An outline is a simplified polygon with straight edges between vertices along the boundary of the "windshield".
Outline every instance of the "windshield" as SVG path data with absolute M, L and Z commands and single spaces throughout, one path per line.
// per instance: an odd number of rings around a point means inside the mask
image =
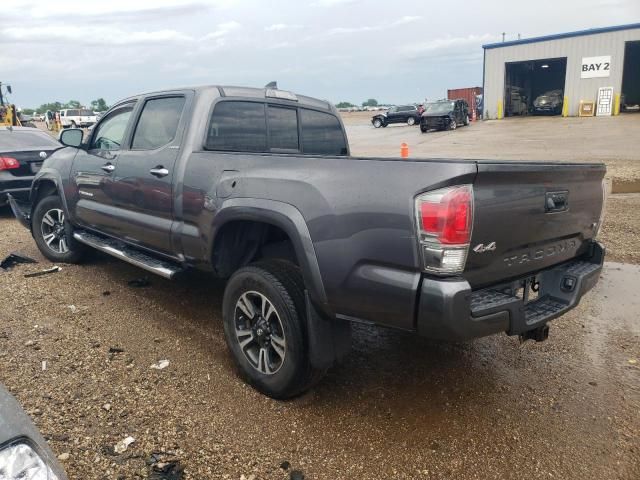
M 444 114 L 449 112 L 454 109 L 454 102 L 437 102 L 433 103 L 425 104 L 425 113 Z
M 44 132 L 34 131 L 20 131 L 4 129 L 0 131 L 0 151 L 6 152 L 20 150 L 43 149 L 60 148 L 61 144 Z

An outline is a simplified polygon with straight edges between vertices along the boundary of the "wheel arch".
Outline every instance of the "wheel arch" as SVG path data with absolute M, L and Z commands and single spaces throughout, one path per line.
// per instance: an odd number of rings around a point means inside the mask
M 220 243 L 231 225 L 243 222 L 268 225 L 283 232 L 291 244 L 307 290 L 314 303 L 323 310 L 327 309 L 327 299 L 315 251 L 307 225 L 301 213 L 292 205 L 272 200 L 242 198 L 227 200 L 215 217 L 210 234 L 210 244 L 209 257 L 213 263 L 216 248 L 220 248 Z
M 49 195 L 57 193 L 60 196 L 66 216 L 70 218 L 68 207 L 61 181 L 59 177 L 49 172 L 45 172 L 35 178 L 32 184 L 30 194 L 30 213 L 33 217 L 33 212 L 39 200 Z

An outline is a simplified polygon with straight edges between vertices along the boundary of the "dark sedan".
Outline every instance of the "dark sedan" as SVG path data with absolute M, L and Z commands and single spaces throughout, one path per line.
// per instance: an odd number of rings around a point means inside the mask
M 416 106 L 414 105 L 404 105 L 392 107 L 385 113 L 376 115 L 370 120 L 375 128 L 385 127 L 390 124 L 397 123 L 405 123 L 410 126 L 419 122 L 420 115 Z
M 0 206 L 7 204 L 7 193 L 17 198 L 27 198 L 34 175 L 40 168 L 44 160 L 57 149 L 62 148 L 61 144 L 46 133 L 37 129 L 26 127 L 1 127 L 0 132 Z

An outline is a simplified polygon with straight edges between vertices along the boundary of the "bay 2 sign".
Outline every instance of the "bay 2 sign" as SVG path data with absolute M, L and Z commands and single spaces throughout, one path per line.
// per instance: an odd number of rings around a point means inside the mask
M 611 61 L 611 56 L 598 56 L 596 57 L 582 57 L 581 74 L 581 78 L 610 77 Z

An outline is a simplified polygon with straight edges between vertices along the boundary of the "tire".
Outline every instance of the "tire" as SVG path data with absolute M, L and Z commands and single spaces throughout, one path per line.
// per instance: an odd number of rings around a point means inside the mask
M 75 121 L 71 121 L 70 126 L 70 128 L 77 128 L 77 123 L 76 125 Z
M 63 203 L 58 195 L 52 195 L 40 199 L 35 207 L 32 219 L 32 230 L 34 239 L 40 251 L 45 257 L 53 262 L 70 263 L 79 263 L 86 251 L 86 247 L 75 240 L 72 235 L 73 230 L 71 225 L 64 215 Z
M 223 321 L 226 341 L 242 378 L 263 394 L 276 399 L 287 399 L 303 393 L 323 376 L 324 371 L 312 368 L 309 358 L 306 331 L 306 317 L 303 280 L 298 268 L 290 262 L 274 259 L 256 263 L 242 268 L 232 275 L 225 289 L 223 303 Z
M 469 126 L 470 124 L 470 120 L 469 115 L 466 115 L 465 117 L 464 124 L 465 126 Z
M 422 124 L 421 123 L 420 128 L 421 132 L 423 133 L 427 133 L 428 131 L 428 127 L 426 125 Z
M 415 123 L 415 118 L 413 117 L 409 117 L 407 120 L 407 125 L 409 126 L 413 126 Z
M 376 128 L 380 128 L 383 124 L 383 123 L 379 118 L 378 120 L 377 118 L 373 120 L 373 126 Z
M 451 130 L 455 130 L 457 128 L 457 124 L 455 120 L 453 118 L 449 124 L 448 129 Z

